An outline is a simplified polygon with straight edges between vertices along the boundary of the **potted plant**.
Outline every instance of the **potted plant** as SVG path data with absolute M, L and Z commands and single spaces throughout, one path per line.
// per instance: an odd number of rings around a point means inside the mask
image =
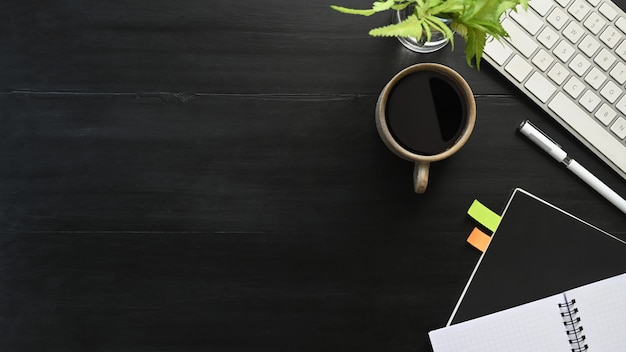
M 508 36 L 500 21 L 502 14 L 506 11 L 512 9 L 516 12 L 518 4 L 527 9 L 528 0 L 385 0 L 377 0 L 370 9 L 356 9 L 333 5 L 332 8 L 343 13 L 367 16 L 386 11 L 394 11 L 398 16 L 405 14 L 402 18 L 389 25 L 373 29 L 368 33 L 373 36 L 408 38 L 414 38 L 420 43 L 428 42 L 436 35 L 441 37 L 446 41 L 450 41 L 454 46 L 454 32 L 458 33 L 466 42 L 465 53 L 468 65 L 472 66 L 472 62 L 474 58 L 479 69 L 486 40 L 490 36 L 498 40 Z

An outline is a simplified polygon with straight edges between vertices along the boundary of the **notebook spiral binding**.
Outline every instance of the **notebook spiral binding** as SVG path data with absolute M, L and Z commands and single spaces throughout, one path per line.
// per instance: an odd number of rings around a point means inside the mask
M 572 352 L 581 352 L 586 351 L 590 348 L 585 343 L 586 337 L 583 333 L 583 328 L 581 324 L 581 319 L 578 315 L 578 310 L 575 306 L 576 301 L 573 299 L 559 305 L 568 337 Z

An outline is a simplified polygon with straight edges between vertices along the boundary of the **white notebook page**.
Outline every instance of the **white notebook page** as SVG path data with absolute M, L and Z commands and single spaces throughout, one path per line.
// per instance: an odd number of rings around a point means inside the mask
M 589 352 L 622 351 L 626 351 L 626 275 L 621 275 L 568 291 L 567 296 L 576 300 L 575 307 L 579 310 L 578 315 L 581 319 L 580 323 L 583 328 L 583 333 L 586 337 L 585 342 L 589 347 Z
M 559 305 L 564 302 L 564 294 L 560 294 L 482 317 L 432 331 L 429 335 L 434 352 L 498 352 L 559 351 L 567 352 L 571 350 Z
M 588 346 L 588 352 L 613 352 L 626 350 L 626 274 L 622 274 L 520 306 L 429 332 L 434 352 L 524 352 L 533 351 L 568 352 L 572 349 L 561 312 L 558 304 L 574 301 L 571 309 L 577 309 L 576 316 L 581 319 L 577 326 L 582 328 L 582 334 L 585 338 L 583 344 Z

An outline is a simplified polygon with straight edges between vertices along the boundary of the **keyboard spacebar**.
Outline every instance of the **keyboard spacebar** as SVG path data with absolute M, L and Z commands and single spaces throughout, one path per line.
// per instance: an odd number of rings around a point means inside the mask
M 624 172 L 626 172 L 626 145 L 621 144 L 618 140 L 594 121 L 591 116 L 568 98 L 563 93 L 559 92 L 551 101 L 547 106 L 552 110 L 581 135 L 582 135 L 603 154 L 615 164 Z

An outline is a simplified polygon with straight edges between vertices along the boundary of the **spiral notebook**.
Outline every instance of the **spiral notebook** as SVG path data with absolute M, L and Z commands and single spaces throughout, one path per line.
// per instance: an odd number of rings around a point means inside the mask
M 626 242 L 522 189 L 515 189 L 502 213 L 501 220 L 491 239 L 487 249 L 480 258 L 459 299 L 447 325 L 454 324 L 530 302 L 626 272 Z
M 622 274 L 529 303 L 454 325 L 431 331 L 429 335 L 434 352 L 518 352 L 539 351 L 562 352 L 597 351 L 623 351 L 626 346 L 626 274 Z

